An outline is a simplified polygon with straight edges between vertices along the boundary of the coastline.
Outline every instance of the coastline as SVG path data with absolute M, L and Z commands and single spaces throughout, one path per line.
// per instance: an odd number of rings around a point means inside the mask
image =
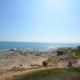
M 20 50 L 20 48 L 23 49 L 30 49 L 39 50 L 43 49 L 41 50 L 46 49 L 47 49 L 51 47 L 53 48 L 58 47 L 73 47 L 80 46 L 80 43 L 65 43 L 53 42 L 54 43 L 48 42 L 16 42 L 4 41 L 0 41 L 0 50 L 11 49 L 19 48 Z
M 75 56 L 70 54 L 72 53 L 73 54 L 78 48 L 76 47 L 58 47 L 54 49 L 55 48 L 51 47 L 46 50 L 40 51 L 42 50 L 27 49 L 18 49 L 20 48 L 16 49 L 18 48 L 9 49 L 5 50 L 5 53 L 3 50 L 3 54 L 1 51 L 0 54 L 0 78 L 1 78 L 0 80 L 2 79 L 2 78 L 6 80 L 6 78 L 15 76 L 25 74 L 23 73 L 33 72 L 34 70 L 38 71 L 36 70 L 42 69 L 40 70 L 51 68 L 67 68 L 72 67 L 76 68 L 80 67 L 80 58 L 73 57 Z M 74 52 L 72 52 L 73 50 Z M 46 66 L 45 64 L 46 62 Z

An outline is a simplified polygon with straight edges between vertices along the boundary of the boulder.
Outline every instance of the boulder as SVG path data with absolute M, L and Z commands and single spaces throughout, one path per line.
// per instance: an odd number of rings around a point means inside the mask
M 42 64 L 42 66 L 47 67 L 48 63 L 47 61 L 43 61 Z

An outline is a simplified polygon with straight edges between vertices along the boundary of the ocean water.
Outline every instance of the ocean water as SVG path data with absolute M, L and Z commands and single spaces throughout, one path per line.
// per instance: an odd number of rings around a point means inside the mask
M 80 43 L 49 43 L 35 42 L 4 42 L 0 41 L 0 50 L 8 49 L 17 48 L 21 48 L 25 49 L 23 48 L 36 49 L 46 49 L 52 47 L 73 47 L 80 46 Z

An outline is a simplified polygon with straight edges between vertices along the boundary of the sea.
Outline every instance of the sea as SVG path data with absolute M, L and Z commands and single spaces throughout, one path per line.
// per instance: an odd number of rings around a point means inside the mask
M 49 42 L 51 43 L 45 42 L 14 42 L 4 41 L 0 41 L 0 50 L 11 49 L 15 48 L 28 49 L 35 49 L 36 50 L 45 49 L 59 47 L 73 47 L 80 46 L 80 43 L 53 43 Z

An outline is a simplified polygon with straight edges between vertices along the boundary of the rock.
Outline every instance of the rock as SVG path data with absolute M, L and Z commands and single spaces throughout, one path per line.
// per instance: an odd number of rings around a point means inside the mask
M 58 65 L 57 63 L 58 67 L 63 67 L 61 68 L 66 67 L 68 67 L 69 63 L 68 61 L 60 61 L 59 63 L 58 61 Z
M 80 50 L 80 46 L 77 46 L 77 49 Z
M 72 64 L 69 60 L 68 67 L 72 67 Z
M 47 67 L 48 63 L 47 61 L 43 61 L 42 64 L 42 66 Z
M 78 59 L 77 62 L 78 67 L 80 67 L 80 59 Z
M 62 55 L 66 52 L 63 51 L 57 51 L 57 55 Z

